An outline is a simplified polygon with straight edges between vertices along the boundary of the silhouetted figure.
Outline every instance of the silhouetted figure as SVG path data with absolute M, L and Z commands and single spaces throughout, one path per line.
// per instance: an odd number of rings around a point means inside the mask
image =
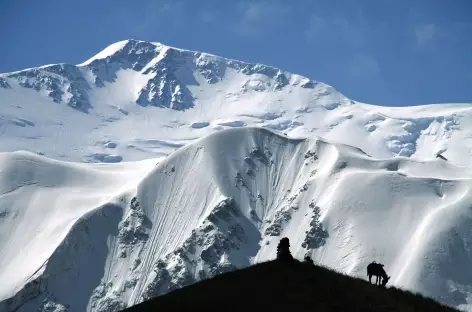
M 373 275 L 376 276 L 376 285 L 382 285 L 384 288 L 390 278 L 386 273 L 384 269 L 384 265 L 379 263 L 377 263 L 374 261 L 367 266 L 367 276 L 369 277 L 369 281 L 371 284 L 371 278 Z M 380 278 L 381 280 L 382 278 L 381 283 L 380 282 Z
M 310 256 L 306 255 L 304 258 L 305 263 L 313 264 L 313 261 Z
M 280 240 L 280 241 L 277 247 L 277 260 L 282 261 L 280 262 L 288 263 L 290 264 L 294 262 L 293 256 L 291 255 L 289 247 L 290 247 L 289 238 L 285 237 Z

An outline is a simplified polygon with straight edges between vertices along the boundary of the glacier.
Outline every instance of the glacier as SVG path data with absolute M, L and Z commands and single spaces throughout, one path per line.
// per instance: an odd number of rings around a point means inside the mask
M 293 255 L 300 259 L 309 253 L 315 262 L 354 276 L 365 277 L 365 266 L 372 260 L 384 263 L 392 285 L 417 291 L 464 310 L 472 309 L 472 277 L 466 272 L 471 260 L 471 170 L 472 106 L 468 104 L 440 104 L 405 107 L 385 107 L 352 101 L 329 85 L 262 64 L 254 64 L 137 40 L 126 40 L 112 45 L 80 65 L 55 64 L 0 75 L 0 311 L 116 311 L 169 291 L 224 272 L 274 258 L 279 238 L 289 236 Z M 436 157 L 441 152 L 448 161 Z

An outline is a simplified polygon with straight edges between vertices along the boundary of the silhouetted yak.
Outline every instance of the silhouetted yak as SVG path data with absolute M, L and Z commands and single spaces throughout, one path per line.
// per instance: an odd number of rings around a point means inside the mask
M 383 267 L 385 265 L 378 263 L 374 261 L 367 266 L 367 276 L 369 277 L 369 281 L 371 284 L 371 278 L 373 275 L 376 276 L 376 285 L 378 285 L 385 286 L 390 278 L 386 273 Z M 382 281 L 380 285 L 380 282 L 380 278 L 382 278 Z

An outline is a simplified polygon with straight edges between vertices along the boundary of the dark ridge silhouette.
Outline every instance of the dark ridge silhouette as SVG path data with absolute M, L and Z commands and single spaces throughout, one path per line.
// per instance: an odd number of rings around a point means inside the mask
M 386 273 L 384 269 L 384 265 L 379 263 L 377 263 L 374 261 L 367 266 L 367 275 L 369 278 L 369 283 L 371 283 L 371 278 L 372 276 L 376 276 L 376 280 L 375 284 L 378 285 L 385 287 L 387 283 L 390 278 Z
M 341 274 L 323 267 L 304 262 L 294 260 L 292 266 L 278 260 L 261 263 L 239 270 L 229 272 L 168 293 L 124 310 L 128 312 L 155 311 L 286 311 L 327 311 L 360 311 L 364 312 L 387 311 L 409 312 L 418 311 L 439 312 L 458 311 L 421 295 L 400 290 L 392 287 L 384 288 L 371 284 L 367 281 Z

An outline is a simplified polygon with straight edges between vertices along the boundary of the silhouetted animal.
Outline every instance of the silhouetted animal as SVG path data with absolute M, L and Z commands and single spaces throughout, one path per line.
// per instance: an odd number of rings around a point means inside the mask
M 378 285 L 385 286 L 390 278 L 386 273 L 384 269 L 384 265 L 379 263 L 377 263 L 374 261 L 367 266 L 367 276 L 369 277 L 369 281 L 371 284 L 371 278 L 373 275 L 376 276 L 376 283 L 374 284 Z M 380 283 L 380 279 L 382 279 L 381 284 Z
M 286 236 L 280 240 L 280 241 L 277 247 L 277 260 L 279 260 L 285 263 L 294 263 L 294 261 L 293 257 L 290 252 L 289 248 L 290 246 L 289 240 Z
M 313 261 L 310 256 L 309 257 L 308 255 L 304 257 L 304 261 L 307 263 L 313 264 Z

